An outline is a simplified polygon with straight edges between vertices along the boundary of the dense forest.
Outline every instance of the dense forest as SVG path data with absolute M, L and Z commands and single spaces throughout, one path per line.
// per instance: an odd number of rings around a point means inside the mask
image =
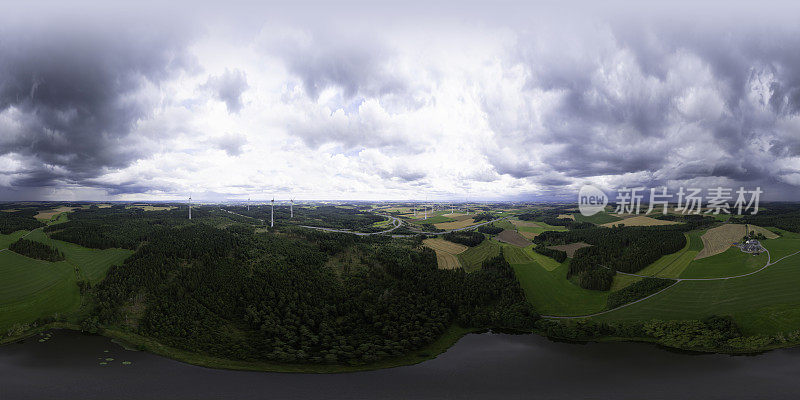
M 580 229 L 559 232 L 546 231 L 536 237 L 533 242 L 546 246 L 583 242 L 593 245 L 576 251 L 569 267 L 568 278 L 574 278 L 582 288 L 597 290 L 609 290 L 616 271 L 635 273 L 663 256 L 680 250 L 686 243 L 684 232 L 713 223 L 713 218 L 691 219 L 682 224 L 663 226 L 639 227 L 624 227 Z
M 14 252 L 31 258 L 53 262 L 60 261 L 65 259 L 64 254 L 55 248 L 40 242 L 32 241 L 21 238 L 9 246 L 8 249 Z
M 800 207 L 796 204 L 769 203 L 766 209 L 762 209 L 755 215 L 745 215 L 740 218 L 741 223 L 757 225 L 763 227 L 774 227 L 788 231 L 800 233 Z
M 594 227 L 595 225 L 589 222 L 582 222 L 567 218 L 558 218 L 559 215 L 566 214 L 570 214 L 575 210 L 572 210 L 573 206 L 562 206 L 564 205 L 543 209 L 536 209 L 528 211 L 517 216 L 521 220 L 542 222 L 552 226 L 563 226 L 569 229 L 581 229 Z
M 442 237 L 444 239 L 456 243 L 462 244 L 469 247 L 473 247 L 478 245 L 484 241 L 485 237 L 482 233 L 474 231 L 459 231 L 443 234 Z
M 140 243 L 146 241 L 162 228 L 188 224 L 187 209 L 162 211 L 145 211 L 139 208 L 114 207 L 99 209 L 77 210 L 70 214 L 70 220 L 64 223 L 49 226 L 44 229 L 54 239 L 75 243 L 86 247 L 102 249 L 113 248 L 135 249 Z M 193 209 L 194 218 L 201 218 L 208 213 L 200 209 Z
M 279 225 L 292 224 L 358 231 L 363 232 L 375 232 L 387 229 L 386 227 L 376 227 L 372 224 L 383 221 L 387 218 L 356 207 L 330 206 L 304 207 L 297 206 L 293 207 L 293 217 L 289 205 L 274 206 L 274 222 Z M 227 207 L 225 209 L 238 214 L 254 218 L 269 223 L 271 209 L 269 205 L 254 205 L 248 210 L 245 206 Z
M 498 234 L 504 230 L 504 228 L 502 228 L 498 227 L 493 224 L 486 224 L 488 225 L 483 225 L 478 227 L 477 230 L 478 232 L 487 234 L 491 235 L 495 235 Z
M 38 211 L 36 210 L 31 210 L 9 211 L 5 210 L 0 212 L 0 234 L 9 234 L 21 230 L 32 230 L 43 226 L 44 224 L 34 218 Z
M 549 248 L 543 245 L 538 245 L 533 248 L 535 252 L 552 258 L 558 262 L 563 263 L 567 258 L 567 253 L 563 251 Z
M 188 224 L 185 219 L 173 220 L 172 212 L 105 210 L 90 210 L 51 232 L 54 237 L 86 245 L 124 247 L 137 250 L 123 265 L 112 267 L 104 281 L 89 290 L 95 306 L 86 326 L 114 327 L 150 337 L 174 347 L 230 359 L 309 363 L 361 364 L 405 354 L 435 341 L 452 322 L 466 327 L 531 329 L 538 316 L 526 300 L 511 268 L 502 256 L 485 261 L 481 269 L 468 274 L 461 270 L 438 270 L 434 252 L 422 246 L 420 238 L 397 239 L 375 236 L 362 237 L 287 227 L 279 231 L 255 233 L 254 227 L 241 224 L 212 224 L 210 211 Z

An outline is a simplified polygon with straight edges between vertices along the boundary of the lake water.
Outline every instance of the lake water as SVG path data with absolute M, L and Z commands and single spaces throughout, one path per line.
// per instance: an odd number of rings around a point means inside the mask
M 436 359 L 416 365 L 385 370 L 338 374 L 287 374 L 215 370 L 189 365 L 144 352 L 128 351 L 106 338 L 67 331 L 54 331 L 52 339 L 40 343 L 38 337 L 21 343 L 0 346 L 0 399 L 236 399 L 607 399 L 768 399 L 800 397 L 800 349 L 786 349 L 753 356 L 695 355 L 672 352 L 647 344 L 625 343 L 576 344 L 553 342 L 535 335 L 470 334 Z

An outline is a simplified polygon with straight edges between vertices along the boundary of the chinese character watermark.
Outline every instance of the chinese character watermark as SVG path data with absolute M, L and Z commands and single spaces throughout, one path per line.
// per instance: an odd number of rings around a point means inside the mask
M 669 212 L 670 204 L 674 204 L 673 212 L 684 214 L 730 214 L 734 213 L 741 215 L 748 213 L 754 215 L 758 213 L 760 196 L 763 192 L 759 186 L 752 190 L 741 187 L 735 191 L 731 188 L 719 187 L 707 188 L 703 197 L 703 188 L 681 188 L 674 194 L 669 193 L 668 187 L 652 188 L 648 190 L 643 187 L 632 188 L 624 187 L 617 191 L 615 214 L 640 214 L 643 208 L 642 204 L 646 200 L 647 207 L 645 214 L 649 214 L 660 209 L 661 213 L 665 214 Z M 583 216 L 590 216 L 604 210 L 608 202 L 608 198 L 602 190 L 590 185 L 585 185 L 579 192 L 579 210 Z

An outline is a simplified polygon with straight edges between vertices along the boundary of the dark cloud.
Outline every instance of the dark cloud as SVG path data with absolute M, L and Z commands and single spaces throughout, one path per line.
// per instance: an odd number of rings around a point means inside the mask
M 389 49 L 370 38 L 368 34 L 323 33 L 319 32 L 303 40 L 284 40 L 268 50 L 277 51 L 290 71 L 301 79 L 306 93 L 313 98 L 317 98 L 322 91 L 330 87 L 336 87 L 343 90 L 345 97 L 349 98 L 359 94 L 367 96 L 376 96 L 405 91 L 406 84 L 388 71 L 392 53 Z
M 147 149 L 140 147 L 130 135 L 137 122 L 149 117 L 157 103 L 149 91 L 158 91 L 158 85 L 177 71 L 194 68 L 193 60 L 185 52 L 186 32 L 152 29 L 94 29 L 89 26 L 73 26 L 65 30 L 55 28 L 26 31 L 22 29 L 5 29 L 0 34 L 0 117 L 0 149 L 0 155 L 15 153 L 29 160 L 28 171 L 11 184 L 21 186 L 48 186 L 60 183 L 82 183 L 103 173 L 105 169 L 122 168 L 146 154 Z
M 227 70 L 219 76 L 211 76 L 203 86 L 204 89 L 211 91 L 218 100 L 223 101 L 226 105 L 229 113 L 237 113 L 242 109 L 243 105 L 241 98 L 242 93 L 249 88 L 246 77 L 246 74 L 242 71 L 237 69 L 231 70 Z
M 615 176 L 637 174 L 650 185 L 661 185 L 668 181 L 707 178 L 744 183 L 774 182 L 780 179 L 775 174 L 797 173 L 779 166 L 800 152 L 800 137 L 793 122 L 800 112 L 800 33 L 795 27 L 714 26 L 690 27 L 674 22 L 669 25 L 630 23 L 609 26 L 607 33 L 593 29 L 559 32 L 552 47 L 566 50 L 552 54 L 524 36 L 512 52 L 530 73 L 525 88 L 533 98 L 542 90 L 559 93 L 559 101 L 540 116 L 523 107 L 518 112 L 531 117 L 510 122 L 497 104 L 483 104 L 490 124 L 496 136 L 512 140 L 499 144 L 513 154 L 520 148 L 536 149 L 542 145 L 551 145 L 540 160 L 546 168 L 571 177 Z M 513 158 L 487 157 L 497 172 L 519 178 L 540 174 L 539 166 L 533 167 L 532 159 L 523 155 Z M 682 98 L 696 90 L 708 90 L 720 99 L 702 96 L 690 100 L 689 111 L 683 109 Z M 550 187 L 567 184 L 557 179 L 538 182 Z M 785 194 L 794 190 L 788 186 L 776 187 Z M 531 124 L 530 119 L 541 120 L 541 125 Z
M 242 147 L 248 143 L 246 136 L 239 134 L 227 134 L 212 140 L 212 144 L 218 148 L 225 151 L 229 156 L 237 156 L 241 154 L 243 150 Z

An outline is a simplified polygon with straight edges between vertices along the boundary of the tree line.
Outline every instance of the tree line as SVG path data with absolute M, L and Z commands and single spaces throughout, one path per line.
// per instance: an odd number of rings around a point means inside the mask
M 63 253 L 57 249 L 41 242 L 32 241 L 22 238 L 9 245 L 8 249 L 14 252 L 30 258 L 53 262 L 61 261 L 65 259 L 65 257 Z
M 0 212 L 0 234 L 9 234 L 21 230 L 32 230 L 45 225 L 33 217 L 39 212 L 35 210 L 21 210 L 19 211 L 4 211 Z
M 479 232 L 473 231 L 459 231 L 443 234 L 442 236 L 444 239 L 452 242 L 462 244 L 469 247 L 473 247 L 478 245 L 484 241 L 485 235 Z
M 533 241 L 541 246 L 548 246 L 582 242 L 593 245 L 576 250 L 569 267 L 568 278 L 574 277 L 582 288 L 596 290 L 609 290 L 616 271 L 635 273 L 664 256 L 678 251 L 684 247 L 686 243 L 684 232 L 696 228 L 696 224 L 685 223 L 676 225 L 647 227 L 623 227 L 580 229 L 560 232 L 546 231 L 536 237 Z

